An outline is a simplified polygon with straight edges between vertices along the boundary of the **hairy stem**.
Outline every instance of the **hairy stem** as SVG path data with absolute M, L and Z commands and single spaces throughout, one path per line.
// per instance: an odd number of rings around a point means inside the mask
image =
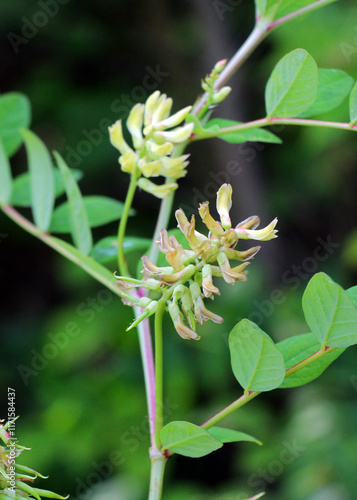
M 122 215 L 121 218 L 118 231 L 118 259 L 119 271 L 122 276 L 129 276 L 128 268 L 124 254 L 124 250 L 123 245 L 126 229 L 128 219 L 130 210 L 136 190 L 138 175 L 135 171 L 131 176 L 130 181 L 129 187 L 127 193 Z
M 240 408 L 253 399 L 262 393 L 258 391 L 252 391 L 242 396 L 219 412 L 201 425 L 202 428 L 206 429 L 210 428 L 235 411 Z M 328 353 L 336 349 L 337 348 L 331 347 L 327 347 L 318 351 L 312 355 L 286 370 L 285 377 L 286 378 L 299 371 L 310 364 L 319 359 Z

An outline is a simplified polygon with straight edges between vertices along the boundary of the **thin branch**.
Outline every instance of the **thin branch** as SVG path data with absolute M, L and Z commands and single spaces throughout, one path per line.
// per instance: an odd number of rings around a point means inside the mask
M 252 391 L 245 394 L 219 412 L 201 425 L 202 428 L 206 429 L 210 428 L 235 411 L 240 408 L 253 399 L 262 393 L 258 391 Z M 285 377 L 286 378 L 299 371 L 310 364 L 319 359 L 328 353 L 336 349 L 335 347 L 327 347 L 318 351 L 312 355 L 286 370 Z
M 271 23 L 268 29 L 271 31 L 278 27 L 283 25 L 299 17 L 309 13 L 331 3 L 335 2 L 337 0 L 319 0 L 315 2 L 298 10 L 291 13 L 276 20 Z
M 223 127 L 216 131 L 209 132 L 208 129 L 206 133 L 200 136 L 199 134 L 193 135 L 190 140 L 192 142 L 200 140 L 223 136 L 223 135 L 255 128 L 260 128 L 278 124 L 285 125 L 306 126 L 339 129 L 349 131 L 357 131 L 357 125 L 348 123 L 337 122 L 316 120 L 299 118 L 286 118 L 273 117 L 269 118 L 264 118 L 228 127 Z

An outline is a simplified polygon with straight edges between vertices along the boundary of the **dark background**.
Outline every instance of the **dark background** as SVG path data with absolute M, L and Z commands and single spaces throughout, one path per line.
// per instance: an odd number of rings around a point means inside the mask
M 17 434 L 21 443 L 33 449 L 23 454 L 23 461 L 51 477 L 38 485 L 82 500 L 145 499 L 149 471 L 146 408 L 136 334 L 124 332 L 131 319 L 130 311 L 87 276 L 0 215 L 0 245 L 2 414 L 6 416 L 6 386 L 16 388 Z M 103 194 L 123 201 L 129 178 L 117 166 L 117 153 L 108 142 L 107 124 L 126 117 L 131 107 L 157 89 L 174 98 L 175 111 L 193 102 L 200 91 L 200 80 L 219 59 L 231 57 L 253 28 L 254 16 L 253 1 L 120 1 L 90 2 L 79 0 L 49 2 L 2 0 L 0 7 L 0 92 L 21 91 L 30 98 L 33 111 L 32 128 L 51 149 L 62 153 L 71 167 L 79 168 L 86 174 L 80 184 L 84 194 Z M 182 181 L 174 203 L 190 214 L 202 200 L 213 201 L 220 183 L 231 182 L 234 190 L 233 222 L 258 213 L 264 225 L 278 215 L 279 239 L 266 243 L 251 268 L 248 282 L 226 290 L 213 306 L 225 319 L 224 325 L 205 324 L 200 343 L 184 342 L 174 332 L 168 321 L 165 339 L 165 389 L 168 396 L 166 418 L 200 423 L 242 393 L 230 370 L 227 335 L 236 322 L 246 316 L 256 322 L 277 341 L 307 331 L 301 308 L 301 297 L 310 276 L 317 271 L 325 271 L 345 288 L 357 284 L 356 179 L 356 137 L 352 132 L 286 127 L 274 131 L 285 141 L 283 145 L 253 144 L 234 146 L 216 140 L 192 145 L 189 173 Z M 174 457 L 168 464 L 164 490 L 166 499 L 243 499 L 266 489 L 273 500 L 353 500 L 357 486 L 355 467 L 357 455 L 357 348 L 351 348 L 317 381 L 301 388 L 264 395 L 228 419 L 224 424 L 252 434 L 264 442 L 263 448 L 252 444 L 230 445 L 201 460 Z M 264 86 L 275 64 L 286 53 L 298 47 L 308 49 L 320 67 L 343 69 L 357 79 L 357 6 L 353 0 L 342 0 L 273 33 L 255 52 L 230 83 L 234 91 L 214 116 L 243 120 L 264 117 Z M 130 221 L 128 233 L 151 237 L 160 201 L 140 192 L 133 201 L 138 215 Z M 26 171 L 26 156 L 22 148 L 12 160 L 14 174 Z M 324 118 L 348 122 L 348 101 Z M 336 244 L 325 260 L 313 257 L 322 240 Z M 116 233 L 115 223 L 94 231 L 95 240 Z M 280 304 L 272 304 L 271 290 L 282 290 Z M 57 354 L 51 349 L 53 338 L 65 339 Z M 229 175 L 226 166 L 238 161 L 239 174 Z

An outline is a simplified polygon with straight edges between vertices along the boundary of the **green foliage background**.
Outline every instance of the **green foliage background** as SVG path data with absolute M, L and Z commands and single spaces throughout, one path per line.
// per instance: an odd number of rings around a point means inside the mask
M 130 310 L 74 267 L 0 216 L 0 238 L 1 322 L 1 347 L 2 415 L 6 415 L 6 386 L 16 388 L 19 419 L 17 429 L 20 442 L 33 448 L 27 455 L 28 464 L 51 476 L 43 486 L 82 500 L 145 499 L 149 471 L 147 424 L 142 375 L 136 334 L 124 332 L 131 319 Z M 227 336 L 234 324 L 244 316 L 256 322 L 277 341 L 307 331 L 301 308 L 301 295 L 313 272 L 326 271 L 345 288 L 357 283 L 356 170 L 356 136 L 345 131 L 287 128 L 277 132 L 284 141 L 283 145 L 224 146 L 224 154 L 218 140 L 192 146 L 191 166 L 174 203 L 190 212 L 205 198 L 213 202 L 215 191 L 226 179 L 228 161 L 238 162 L 242 170 L 229 179 L 234 189 L 234 220 L 238 221 L 258 211 L 263 223 L 279 216 L 279 239 L 268 243 L 251 266 L 249 282 L 226 288 L 212 308 L 226 318 L 223 325 L 205 324 L 200 342 L 185 342 L 177 336 L 168 321 L 165 337 L 165 390 L 168 395 L 166 418 L 199 423 L 242 393 L 230 369 Z M 145 89 L 146 75 L 158 69 L 166 74 L 156 88 L 173 97 L 176 109 L 193 102 L 200 88 L 200 80 L 219 58 L 230 57 L 249 33 L 253 23 L 253 1 L 210 1 L 102 2 L 70 1 L 59 8 L 27 43 L 21 43 L 16 54 L 9 40 L 9 33 L 18 34 L 43 11 L 43 2 L 3 0 L 0 6 L 0 71 L 1 93 L 14 90 L 26 93 L 33 104 L 33 128 L 51 149 L 57 149 L 71 165 L 84 171 L 81 192 L 123 198 L 129 180 L 118 168 L 116 151 L 110 146 L 103 119 L 111 122 L 128 114 L 130 107 L 154 91 Z M 357 486 L 355 470 L 357 442 L 357 348 L 350 348 L 318 380 L 304 387 L 263 395 L 226 421 L 226 425 L 247 432 L 264 442 L 263 448 L 250 443 L 228 445 L 202 460 L 174 457 L 168 464 L 164 498 L 240 500 L 267 488 L 269 498 L 276 500 L 353 500 Z M 264 85 L 279 58 L 299 46 L 309 51 L 321 67 L 343 69 L 357 80 L 357 6 L 353 0 L 341 0 L 314 14 L 278 30 L 262 44 L 230 84 L 237 89 L 226 110 L 214 115 L 241 120 L 259 118 L 264 114 Z M 128 233 L 151 237 L 159 204 L 143 192 L 135 198 L 136 218 L 132 218 Z M 339 244 L 325 260 L 312 257 L 321 240 Z M 348 121 L 348 102 L 324 118 Z M 17 174 L 26 168 L 24 149 L 13 159 Z M 94 231 L 97 238 L 116 233 L 114 224 Z M 36 370 L 24 384 L 20 364 Z M 54 336 L 64 342 L 56 355 L 52 347 Z M 47 353 L 43 368 L 35 364 L 39 354 Z M 93 486 L 85 495 L 82 485 Z M 296 453 L 284 453 L 295 445 Z

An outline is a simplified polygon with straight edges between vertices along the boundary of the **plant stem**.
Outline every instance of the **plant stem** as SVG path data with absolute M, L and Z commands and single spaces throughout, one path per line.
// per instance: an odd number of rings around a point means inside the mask
M 67 250 L 66 246 L 73 249 L 76 253 L 80 253 L 79 251 L 70 245 L 62 246 L 60 240 L 46 233 L 41 232 L 38 228 L 10 205 L 3 205 L 1 208 L 7 216 L 26 231 L 31 234 L 81 268 L 98 281 L 104 285 L 115 294 L 121 297 L 122 295 L 115 282 L 114 278 L 109 278 L 111 273 L 105 268 L 91 258 L 83 254 L 83 260 L 80 259 L 78 255 Z M 105 277 L 104 273 L 108 273 L 108 278 Z M 102 270 L 103 274 L 99 271 Z
M 232 76 L 261 42 L 265 37 L 277 28 L 297 18 L 335 1 L 336 0 L 319 0 L 313 3 L 274 21 L 271 21 L 263 17 L 257 18 L 254 29 L 244 43 L 230 60 L 221 73 L 215 84 L 215 90 L 219 90 Z M 208 92 L 205 92 L 198 101 L 194 107 L 193 114 L 201 117 L 201 111 L 206 105 L 208 98 Z
M 190 140 L 192 142 L 199 140 L 207 139 L 215 137 L 219 137 L 223 135 L 255 128 L 260 128 L 273 125 L 293 125 L 314 127 L 331 128 L 350 131 L 357 131 L 357 125 L 346 123 L 306 119 L 300 118 L 290 118 L 268 117 L 228 127 L 223 127 L 214 132 L 207 131 L 204 135 L 200 136 L 198 134 L 193 136 Z
M 202 428 L 206 429 L 210 428 L 235 411 L 240 408 L 253 399 L 262 393 L 258 391 L 253 391 L 245 394 L 219 412 L 201 425 Z M 318 351 L 312 355 L 286 370 L 285 377 L 286 378 L 299 371 L 310 364 L 319 359 L 328 353 L 336 349 L 335 347 L 326 347 Z
M 285 378 L 286 378 L 297 372 L 310 364 L 324 356 L 326 354 L 336 349 L 336 347 L 325 347 L 293 366 L 287 369 L 286 372 Z
M 120 297 L 120 292 L 115 283 L 114 279 L 107 279 L 100 273 L 95 271 L 102 266 L 94 261 L 95 267 L 87 265 L 86 260 L 91 258 L 84 255 L 85 260 L 81 260 L 64 247 L 60 245 L 58 240 L 47 233 L 43 233 L 35 226 L 18 212 L 11 205 L 3 205 L 1 208 L 7 216 L 26 231 L 42 241 L 44 243 L 52 248 L 72 262 L 80 267 L 90 275 Z M 155 376 L 152 345 L 149 320 L 145 319 L 138 325 L 140 349 L 141 351 L 148 407 L 151 435 L 151 444 L 153 451 L 157 451 L 154 446 L 155 442 L 154 438 L 155 424 Z M 143 310 L 139 307 L 134 307 L 135 312 L 138 316 Z M 139 297 L 143 295 L 139 289 L 138 294 Z M 104 267 L 103 270 L 107 271 Z
M 257 22 L 253 30 L 249 36 L 233 57 L 230 60 L 221 73 L 215 84 L 215 90 L 219 90 L 232 76 L 265 37 L 267 33 L 268 26 L 263 22 Z M 201 110 L 206 104 L 209 96 L 208 92 L 205 92 L 194 107 L 193 114 L 196 116 L 200 114 Z
M 149 258 L 152 263 L 156 264 L 159 254 L 159 250 L 156 244 L 156 240 L 159 238 L 161 229 L 167 229 L 169 222 L 172 210 L 173 203 L 175 192 L 173 191 L 166 197 L 162 201 L 160 207 L 159 215 L 157 221 L 149 254 Z M 172 158 L 176 158 L 182 155 L 188 143 L 186 142 L 176 146 L 171 156 Z M 175 179 L 168 178 L 165 180 L 169 183 L 175 181 Z
M 119 271 L 122 276 L 129 276 L 128 268 L 124 254 L 124 250 L 123 245 L 127 223 L 131 206 L 135 193 L 137 185 L 138 173 L 134 172 L 131 176 L 122 215 L 120 221 L 118 232 L 118 259 Z
M 164 474 L 165 467 L 167 460 L 165 456 L 160 453 L 151 457 L 151 474 L 150 481 L 149 500 L 160 500 L 162 495 L 162 491 Z
M 245 395 L 243 395 L 235 401 L 225 408 L 212 417 L 200 426 L 204 429 L 209 429 L 224 418 L 250 401 L 259 395 L 262 392 L 255 391 Z
M 285 24 L 288 22 L 313 11 L 319 8 L 329 4 L 336 0 L 319 0 L 315 2 L 289 14 L 278 19 L 270 24 L 269 29 L 271 31 L 276 28 Z
M 273 117 L 268 119 L 270 124 L 294 125 L 329 128 L 345 130 L 353 131 L 357 131 L 357 125 L 351 125 L 348 123 L 314 120 L 298 118 L 278 118 Z
M 155 405 L 156 409 L 155 434 L 155 442 L 156 446 L 160 451 L 161 445 L 160 432 L 163 426 L 163 343 L 162 328 L 163 316 L 165 311 L 166 303 L 166 299 L 160 299 L 157 310 L 155 314 Z
M 138 330 L 139 342 L 144 375 L 145 387 L 147 401 L 150 433 L 151 451 L 154 453 L 158 451 L 155 440 L 155 427 L 156 419 L 155 396 L 155 373 L 150 324 L 149 319 L 147 318 L 137 325 Z M 142 308 L 138 307 L 134 307 L 136 317 L 142 313 Z

